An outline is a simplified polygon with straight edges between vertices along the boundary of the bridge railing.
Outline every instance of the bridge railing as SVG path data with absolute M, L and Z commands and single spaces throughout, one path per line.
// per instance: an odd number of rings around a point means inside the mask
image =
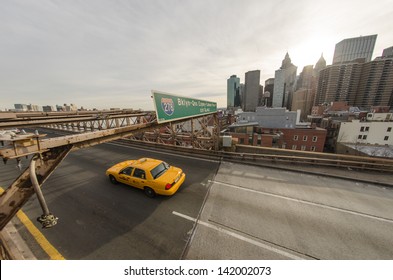
M 363 170 L 393 173 L 393 160 L 382 158 L 345 155 L 296 151 L 277 149 L 256 147 L 244 145 L 236 145 L 236 152 L 206 150 L 177 146 L 126 139 L 122 139 L 121 142 L 130 145 L 143 145 L 162 149 L 164 145 L 165 150 L 171 150 L 184 153 L 188 153 L 200 156 L 239 162 L 259 164 L 269 166 L 273 163 L 278 164 L 294 165 L 298 166 L 307 165 L 324 167 L 322 166 L 346 169 Z

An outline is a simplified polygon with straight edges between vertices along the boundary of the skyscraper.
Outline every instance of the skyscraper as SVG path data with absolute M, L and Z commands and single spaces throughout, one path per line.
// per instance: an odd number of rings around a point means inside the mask
M 377 58 L 370 62 L 364 64 L 363 67 L 357 94 L 354 105 L 365 109 L 369 109 L 373 106 L 389 106 L 391 110 L 393 107 L 393 56 L 389 57 L 383 57 Z
M 235 107 L 235 98 L 237 94 L 239 97 L 239 93 L 240 77 L 239 79 L 236 75 L 232 75 L 228 80 L 227 78 L 227 108 L 234 107 Z
M 357 90 L 359 84 L 362 67 L 363 63 L 355 61 L 354 62 L 327 66 L 327 67 L 319 72 L 318 86 L 314 103 L 314 105 L 319 105 L 325 103 L 330 103 L 334 101 L 346 101 L 349 105 L 354 106 Z
M 243 99 L 245 92 L 245 84 L 243 83 L 242 82 L 239 86 L 239 94 L 236 94 L 235 97 L 235 107 L 242 107 L 243 109 Z
M 382 55 L 382 57 L 393 57 L 393 45 L 392 47 L 384 49 Z
M 273 94 L 274 90 L 274 78 L 270 78 L 265 81 L 265 87 L 264 91 L 265 95 L 265 101 L 264 105 L 268 107 L 272 107 Z
M 308 66 L 304 66 L 303 70 L 299 75 L 296 85 L 296 90 L 300 89 L 301 88 L 311 88 L 312 83 L 313 81 L 314 73 L 314 69 L 313 65 L 306 65 Z
M 300 118 L 303 122 L 311 112 L 312 107 L 314 99 L 315 91 L 316 78 L 314 75 L 315 73 L 313 65 L 309 65 L 304 67 L 302 72 L 300 74 L 296 84 L 296 91 L 293 93 L 291 105 L 291 110 L 294 111 L 301 110 Z
M 360 58 L 364 58 L 366 63 L 367 62 L 371 61 L 374 48 L 377 37 L 377 35 L 372 35 L 368 36 L 364 36 L 353 38 L 345 39 L 336 44 L 334 54 L 333 60 L 333 64 L 337 64 L 349 62 Z
M 259 98 L 260 92 L 260 70 L 253 70 L 255 71 L 250 71 L 246 72 L 245 77 L 245 90 L 243 98 L 242 96 L 243 106 L 243 111 L 255 111 L 255 110 L 258 105 Z
M 355 106 L 367 110 L 374 106 L 389 106 L 392 110 L 393 106 L 393 57 L 378 57 L 372 61 L 365 63 L 358 61 L 353 61 L 349 63 L 338 64 L 329 66 L 320 71 L 317 93 L 314 104 L 317 105 L 334 101 L 346 101 L 351 106 Z
M 326 68 L 326 61 L 323 56 L 323 55 L 322 53 L 320 58 L 316 64 L 314 70 L 314 76 L 317 77 L 319 76 L 319 72 L 323 69 Z
M 283 61 L 282 60 L 282 65 L 275 73 L 275 77 L 273 97 L 273 101 L 272 106 L 275 107 L 285 107 L 289 109 L 291 103 L 291 99 L 294 88 L 296 77 L 297 67 L 294 65 L 292 63 L 288 53 L 287 52 Z

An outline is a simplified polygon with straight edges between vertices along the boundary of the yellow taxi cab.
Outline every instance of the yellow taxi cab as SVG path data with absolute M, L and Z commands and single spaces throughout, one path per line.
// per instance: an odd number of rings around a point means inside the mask
M 186 175 L 180 168 L 172 166 L 163 161 L 150 158 L 143 158 L 136 160 L 129 160 L 121 162 L 109 168 L 105 173 L 113 184 L 122 183 L 144 190 L 145 194 L 150 197 L 154 197 L 156 194 L 169 196 L 175 194 L 176 192 L 185 180 Z

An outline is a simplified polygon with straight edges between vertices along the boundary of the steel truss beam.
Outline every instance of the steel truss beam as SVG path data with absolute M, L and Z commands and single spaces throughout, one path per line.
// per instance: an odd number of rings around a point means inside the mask
M 86 131 L 92 131 L 127 126 L 143 122 L 150 122 L 153 117 L 153 114 L 147 113 L 104 113 L 98 113 L 87 115 L 77 115 L 73 114 L 67 115 L 40 117 L 19 118 L 7 120 L 2 120 L 0 123 L 0 130 L 18 127 L 25 127 L 52 126 L 56 128 L 61 125 L 70 129 L 76 129 Z
M 86 132 L 116 128 L 124 127 L 144 123 L 148 123 L 154 121 L 155 116 L 151 115 L 122 115 L 118 116 L 107 117 L 100 119 L 99 118 L 92 120 L 84 120 L 70 121 L 48 125 L 45 127 L 64 130 L 71 131 L 82 132 Z
M 30 178 L 30 169 L 28 166 L 24 171 L 2 194 L 0 197 L 0 229 L 3 229 L 5 225 L 9 222 L 16 213 L 30 198 L 34 194 L 34 190 L 32 182 Z M 62 161 L 72 149 L 72 144 L 54 148 L 49 151 L 41 154 L 40 159 L 36 161 L 36 174 L 39 185 L 42 185 L 44 182 Z
M 162 127 L 142 132 L 135 133 L 130 139 L 135 140 L 141 140 L 147 142 L 151 142 L 179 146 L 197 148 L 195 149 L 214 150 L 218 149 L 219 126 L 218 119 L 216 114 L 215 114 L 189 119 L 184 121 L 171 122 Z

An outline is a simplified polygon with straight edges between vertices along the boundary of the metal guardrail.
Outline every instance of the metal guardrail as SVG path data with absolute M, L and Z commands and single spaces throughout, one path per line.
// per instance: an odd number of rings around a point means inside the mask
M 255 147 L 244 145 L 237 145 L 237 151 L 241 153 L 250 154 L 257 154 L 274 161 L 279 161 L 289 163 L 293 163 L 315 165 L 343 168 L 350 168 L 360 170 L 365 170 L 387 172 L 393 172 L 393 159 L 377 157 L 358 156 L 352 155 L 337 154 L 314 152 L 280 149 L 260 147 Z
M 237 152 L 217 151 L 197 149 L 179 146 L 164 145 L 159 143 L 148 143 L 141 141 L 125 139 L 116 140 L 128 145 L 143 145 L 157 148 L 174 151 L 201 156 L 232 161 L 264 164 L 266 165 L 274 163 L 276 164 L 297 165 L 304 165 L 332 167 L 344 169 L 348 169 L 384 172 L 393 174 L 393 160 L 389 159 L 368 157 L 343 155 L 285 150 L 280 149 L 269 149 L 269 153 L 257 147 L 240 145 L 237 146 Z

